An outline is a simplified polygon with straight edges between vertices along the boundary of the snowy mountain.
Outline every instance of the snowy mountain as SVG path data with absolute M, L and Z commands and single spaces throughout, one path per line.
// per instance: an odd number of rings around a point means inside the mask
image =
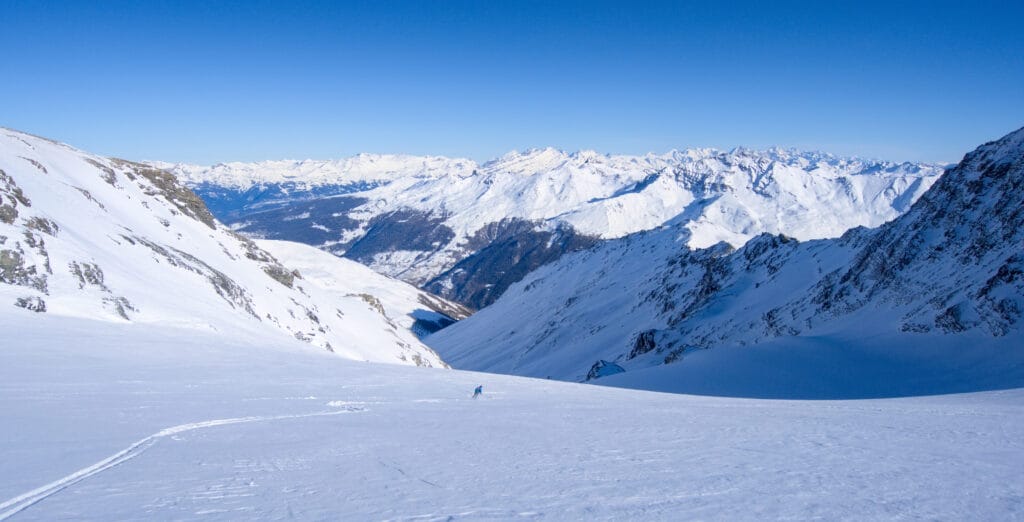
M 464 339 L 459 359 L 512 364 L 515 371 L 549 368 L 573 376 L 579 359 L 599 383 L 705 392 L 781 398 L 893 395 L 884 385 L 902 380 L 901 395 L 954 391 L 973 393 L 879 400 L 813 401 L 672 395 L 499 375 L 350 361 L 442 363 L 415 338 L 464 313 L 456 306 L 309 246 L 240 238 L 218 223 L 197 197 L 160 169 L 94 155 L 3 128 L 0 133 L 0 415 L 5 421 L 0 454 L 0 520 L 298 519 L 302 520 L 605 519 L 617 520 L 878 519 L 888 518 L 1007 519 L 1019 514 L 1024 368 L 1019 322 L 1024 130 L 978 150 L 938 182 L 905 216 L 875 231 L 858 229 L 837 240 L 800 241 L 764 234 L 737 251 L 724 244 L 691 253 L 687 221 L 613 240 L 543 267 L 478 314 L 426 338 Z M 901 365 L 880 367 L 869 349 L 890 352 L 893 339 L 919 339 Z M 825 374 L 830 395 L 817 393 L 800 371 Z M 796 372 L 780 374 L 761 357 L 767 351 Z M 680 348 L 691 331 L 715 349 Z M 598 344 L 618 337 L 630 342 L 624 347 Z
M 687 232 L 687 245 L 704 248 L 724 240 L 737 247 L 759 233 L 782 233 L 804 240 L 837 236 L 855 226 L 877 226 L 903 213 L 942 174 L 940 166 L 838 158 L 830 155 L 773 149 L 765 151 L 696 149 L 640 156 L 603 155 L 592 151 L 569 153 L 549 148 L 509 154 L 480 165 L 465 159 L 364 154 L 340 161 L 283 161 L 219 164 L 210 167 L 153 162 L 188 183 L 208 204 L 215 215 L 236 230 L 257 237 L 300 241 L 364 263 L 377 270 L 476 308 L 486 306 L 527 273 L 568 253 L 588 248 L 598 242 L 669 224 Z
M 15 313 L 15 306 L 49 315 L 88 318 L 106 322 L 174 326 L 221 332 L 259 331 L 268 336 L 291 336 L 352 359 L 443 367 L 444 362 L 417 337 L 464 316 L 459 307 L 400 282 L 374 274 L 354 262 L 325 255 L 309 266 L 308 246 L 267 245 L 275 254 L 219 224 L 197 196 L 164 171 L 128 161 L 92 155 L 69 146 L 0 127 L 0 307 L 6 314 Z M 309 271 L 308 279 L 296 266 Z
M 837 239 L 801 241 L 784 235 L 761 234 L 737 250 L 725 242 L 692 252 L 687 246 L 693 234 L 685 222 L 611 241 L 537 270 L 512 287 L 497 302 L 467 320 L 427 340 L 453 367 L 579 381 L 597 379 L 608 383 L 665 390 L 765 396 L 804 394 L 809 397 L 843 396 L 848 388 L 866 396 L 951 392 L 990 382 L 1022 381 L 1024 335 L 1021 327 L 1024 293 L 1024 133 L 1023 129 L 980 147 L 947 172 L 902 216 L 875 229 L 857 228 Z M 922 389 L 915 378 L 933 383 Z
M 272 254 L 285 265 L 300 272 L 304 280 L 317 286 L 337 302 L 343 302 L 352 296 L 359 296 L 385 317 L 402 329 L 410 330 L 419 337 L 428 335 L 469 316 L 470 311 L 464 307 L 420 290 L 410 285 L 379 274 L 361 264 L 341 258 L 307 245 L 286 241 L 258 240 L 256 245 Z

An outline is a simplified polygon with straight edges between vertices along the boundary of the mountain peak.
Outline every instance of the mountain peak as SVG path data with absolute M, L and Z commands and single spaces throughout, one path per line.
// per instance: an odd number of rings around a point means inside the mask
M 223 220 L 256 237 L 283 239 L 295 238 L 363 262 L 382 272 L 418 284 L 474 307 L 484 306 L 507 286 L 541 263 L 596 242 L 671 224 L 691 247 L 705 247 L 724 241 L 736 248 L 758 233 L 784 233 L 803 240 L 837 236 L 856 225 L 876 226 L 902 213 L 942 172 L 929 164 L 910 170 L 880 164 L 829 160 L 823 155 L 785 155 L 746 148 L 735 154 L 709 148 L 640 156 L 604 155 L 592 150 L 570 153 L 551 147 L 510 152 L 483 165 L 434 157 L 362 156 L 316 167 L 316 163 L 259 165 L 186 173 L 186 178 L 213 203 Z
M 690 393 L 700 390 L 709 368 L 749 367 L 773 373 L 770 396 L 787 396 L 792 378 L 806 384 L 806 397 L 827 398 L 820 390 L 836 390 L 834 378 L 846 383 L 832 398 L 964 391 L 965 383 L 992 383 L 1010 374 L 1020 383 L 1024 328 L 1024 128 L 974 150 L 926 191 L 906 213 L 875 228 L 857 227 L 834 239 L 794 242 L 792 230 L 764 230 L 737 250 L 707 240 L 711 248 L 690 250 L 676 242 L 682 226 L 693 226 L 692 216 L 665 227 L 611 241 L 565 257 L 535 271 L 478 314 L 430 338 L 430 344 L 456 368 L 583 381 L 598 361 L 613 361 L 626 372 L 607 379 L 639 386 Z M 838 190 L 855 186 L 858 177 L 842 174 L 830 178 Z M 733 191 L 707 190 L 712 204 L 738 195 Z M 829 360 L 850 361 L 840 373 L 825 377 Z M 822 220 L 805 207 L 798 214 L 802 222 Z M 865 178 L 892 180 L 886 172 L 871 172 Z M 723 382 L 719 390 L 743 388 Z M 850 168 L 850 163 L 837 162 L 833 169 Z
M 966 163 L 974 163 L 982 161 L 986 161 L 997 164 L 1005 164 L 1019 161 L 1021 153 L 1024 152 L 1024 127 L 1010 133 L 999 139 L 983 144 L 973 151 L 967 154 L 961 164 Z

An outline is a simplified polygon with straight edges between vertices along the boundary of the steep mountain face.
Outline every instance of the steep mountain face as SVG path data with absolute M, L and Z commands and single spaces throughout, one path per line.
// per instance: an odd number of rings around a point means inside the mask
M 841 159 L 829 155 L 778 150 L 758 151 L 739 149 L 729 152 L 699 149 L 641 156 L 615 156 L 586 151 L 569 154 L 550 148 L 510 154 L 478 166 L 470 160 L 429 157 L 360 155 L 346 160 L 220 164 L 210 167 L 153 163 L 183 179 L 208 202 L 215 215 L 236 230 L 257 237 L 300 241 L 364 263 L 379 271 L 476 308 L 488 305 L 527 273 L 570 252 L 586 249 L 598 242 L 669 224 L 686 231 L 689 247 L 705 247 L 724 241 L 738 247 L 758 233 L 783 233 L 804 240 L 837 236 L 853 226 L 876 226 L 905 212 L 942 172 L 940 166 Z
M 612 241 L 538 269 L 510 288 L 496 303 L 460 324 L 427 339 L 454 367 L 571 380 L 602 378 L 623 383 L 633 371 L 663 365 L 686 367 L 685 359 L 710 361 L 717 350 L 767 344 L 779 352 L 811 342 L 851 357 L 866 345 L 888 350 L 916 349 L 925 357 L 930 346 L 944 345 L 954 352 L 969 352 L 976 346 L 988 346 L 1021 362 L 1022 333 L 1021 320 L 1024 304 L 1024 129 L 978 148 L 936 182 L 905 215 L 876 229 L 856 228 L 836 239 L 803 242 L 787 236 L 762 234 L 738 250 L 725 243 L 693 251 L 686 246 L 691 233 L 682 223 Z M 809 365 L 808 371 L 825 371 Z
M 400 282 L 374 274 L 353 262 L 325 255 L 309 278 L 280 259 L 294 260 L 305 269 L 300 246 L 271 245 L 281 258 L 220 224 L 198 197 L 168 173 L 146 165 L 92 155 L 62 144 L 0 127 L 0 311 L 33 316 L 15 306 L 34 312 L 115 322 L 166 325 L 227 333 L 243 331 L 293 337 L 353 359 L 444 367 L 443 361 L 417 337 L 463 316 L 459 307 Z

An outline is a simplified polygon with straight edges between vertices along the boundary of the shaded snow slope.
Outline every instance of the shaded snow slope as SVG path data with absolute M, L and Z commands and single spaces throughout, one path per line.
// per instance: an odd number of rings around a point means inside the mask
M 0 518 L 15 520 L 87 519 L 91 520 L 240 519 L 361 520 L 541 519 L 546 520 L 649 520 L 880 519 L 1005 520 L 1019 517 L 1024 465 L 1024 394 L 1021 390 L 901 399 L 849 401 L 773 401 L 671 395 L 521 378 L 345 361 L 286 338 L 260 339 L 251 332 L 232 339 L 196 330 L 58 317 L 29 320 L 28 311 L 0 314 L 0 331 L 8 332 L 0 356 L 0 415 L 5 419 L 0 454 Z M 471 390 L 482 383 L 483 398 L 472 400 Z
M 784 236 L 761 235 L 737 250 L 723 243 L 697 252 L 687 249 L 688 232 L 677 225 L 612 241 L 535 271 L 508 291 L 497 303 L 450 329 L 427 339 L 454 367 L 582 381 L 611 362 L 626 370 L 605 382 L 679 391 L 712 391 L 733 395 L 829 397 L 896 395 L 986 389 L 1021 385 L 1024 338 L 1020 324 L 1024 301 L 1024 144 L 1024 129 L 976 149 L 951 169 L 903 216 L 876 229 L 855 228 L 838 239 L 803 242 Z M 633 371 L 663 364 L 683 368 L 631 375 Z M 818 364 L 850 362 L 846 369 L 819 371 Z M 724 376 L 722 381 L 706 384 L 715 375 L 698 373 L 698 365 Z M 817 349 L 838 351 L 815 363 Z M 758 377 L 755 362 L 773 367 Z M 787 374 L 801 384 L 789 387 Z
M 670 223 L 688 232 L 686 244 L 702 248 L 724 240 L 737 247 L 759 233 L 783 233 L 803 240 L 838 236 L 853 226 L 876 226 L 901 214 L 942 174 L 940 166 L 838 158 L 824 154 L 780 150 L 754 151 L 739 148 L 730 152 L 699 149 L 641 156 L 614 156 L 585 151 L 570 154 L 550 148 L 508 154 L 479 166 L 468 160 L 431 157 L 361 155 L 341 161 L 286 161 L 220 164 L 210 167 L 154 163 L 188 181 L 211 206 L 215 213 L 237 230 L 260 237 L 304 242 L 365 263 L 377 270 L 478 308 L 490 303 L 526 273 L 567 253 L 587 248 L 600 239 L 616 238 Z
M 324 270 L 346 280 L 353 295 L 341 296 L 323 288 L 323 282 L 308 280 L 248 239 L 235 234 L 216 221 L 199 198 L 167 173 L 142 164 L 96 156 L 62 144 L 0 127 L 0 314 L 12 313 L 18 307 L 46 314 L 96 319 L 114 323 L 127 322 L 178 326 L 218 332 L 259 331 L 266 335 L 294 337 L 352 359 L 438 366 L 445 364 L 408 329 L 397 325 L 366 297 L 382 285 L 380 276 L 361 292 L 359 279 L 368 277 L 365 271 L 341 263 Z M 415 299 L 404 306 L 411 312 L 435 313 L 431 305 L 417 298 L 423 293 L 395 280 L 390 286 Z

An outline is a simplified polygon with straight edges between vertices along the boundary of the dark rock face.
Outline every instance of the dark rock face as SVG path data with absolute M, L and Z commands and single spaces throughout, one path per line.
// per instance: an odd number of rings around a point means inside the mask
M 467 250 L 474 252 L 423 286 L 426 290 L 478 309 L 491 304 L 511 285 L 521 280 L 524 276 L 542 265 L 549 263 L 568 253 L 588 248 L 597 243 L 598 238 L 579 234 L 569 225 L 561 225 L 550 231 L 541 229 L 539 223 L 521 220 L 510 219 L 492 223 L 477 232 L 466 245 Z
M 603 360 L 599 360 L 593 364 L 587 375 L 586 381 L 590 381 L 599 378 L 625 372 L 626 370 L 616 363 Z
M 16 242 L 13 249 L 0 249 L 0 283 L 29 287 L 44 293 L 48 292 L 48 274 L 52 273 L 46 260 L 42 266 L 38 266 L 26 259 L 26 252 L 20 243 Z M 44 256 L 46 256 L 46 252 L 41 243 L 28 245 L 30 248 L 34 248 Z
M 19 214 L 17 210 L 19 206 L 30 207 L 31 203 L 21 190 L 15 183 L 13 179 L 2 170 L 0 170 L 0 222 L 12 225 Z
M 649 329 L 638 333 L 634 342 L 633 347 L 626 359 L 632 359 L 638 356 L 649 352 L 657 348 L 657 344 L 655 338 L 655 330 Z
M 17 298 L 14 305 L 34 312 L 41 313 L 46 312 L 47 308 L 44 300 L 36 296 L 28 297 Z
M 108 290 L 104 281 L 105 277 L 103 271 L 99 266 L 93 263 L 83 262 L 81 263 L 72 261 L 69 265 L 69 271 L 75 276 L 78 281 L 79 289 L 83 289 L 88 285 L 92 285 L 104 290 Z
M 175 176 L 165 171 L 142 164 L 119 159 L 111 159 L 111 163 L 123 169 L 128 177 L 134 180 L 136 175 L 150 181 L 151 187 L 145 187 L 145 193 L 152 196 L 159 195 L 174 205 L 184 214 L 203 223 L 212 229 L 216 228 L 215 218 L 203 201 L 197 194 L 180 183 Z M 97 167 L 107 173 L 110 169 L 97 163 Z
M 665 317 L 668 325 L 673 328 L 691 318 L 693 314 L 701 309 L 717 296 L 718 292 L 729 283 L 735 272 L 730 256 L 734 251 L 730 244 L 720 243 L 708 248 L 695 251 L 682 251 L 675 259 L 670 261 L 661 277 L 661 284 L 646 295 L 646 300 L 658 304 L 660 313 Z M 756 243 L 760 238 L 756 238 L 749 243 Z

